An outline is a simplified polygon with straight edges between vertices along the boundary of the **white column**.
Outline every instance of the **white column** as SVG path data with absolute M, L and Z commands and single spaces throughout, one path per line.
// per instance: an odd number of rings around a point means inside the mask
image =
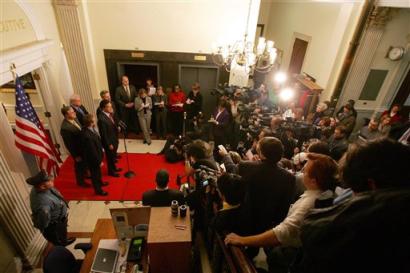
M 6 160 L 6 156 L 1 150 L 0 155 L 0 221 L 15 247 L 24 260 L 34 267 L 38 262 L 46 245 L 46 241 L 38 230 L 33 227 L 31 216 L 31 210 L 29 204 L 28 188 L 26 184 L 25 186 L 24 175 L 13 173 L 9 167 Z
M 54 0 L 54 7 L 60 35 L 66 56 L 74 89 L 74 93 L 78 93 L 81 97 L 84 105 L 90 113 L 94 113 L 95 109 L 92 94 L 92 86 L 89 71 L 88 73 L 85 39 L 83 39 L 78 4 L 76 0 Z
M 362 37 L 354 59 L 347 77 L 336 109 L 340 108 L 344 104 L 350 99 L 357 100 L 359 99 L 360 94 L 367 79 L 370 68 L 384 32 L 386 23 L 392 18 L 389 15 L 390 9 L 381 7 L 377 7 L 369 17 L 366 28 Z
M 378 28 L 374 27 L 369 27 L 366 31 L 362 39 L 357 52 L 343 89 L 343 96 L 341 96 L 342 100 L 339 100 L 339 106 L 342 105 L 349 99 L 357 100 L 368 76 L 368 72 L 372 62 L 380 41 L 383 33 L 383 29 Z
M 61 123 L 63 118 L 60 110 L 63 103 L 60 100 L 59 96 L 53 95 L 51 87 L 47 75 L 47 71 L 48 69 L 46 64 L 43 64 L 40 68 L 35 70 L 35 72 L 38 76 L 33 77 L 35 81 L 37 89 L 38 89 L 42 99 L 45 110 L 51 113 L 51 117 L 47 121 L 51 135 L 53 143 L 56 144 L 56 143 L 60 145 L 60 152 L 64 151 L 63 141 L 59 132 L 60 131 Z

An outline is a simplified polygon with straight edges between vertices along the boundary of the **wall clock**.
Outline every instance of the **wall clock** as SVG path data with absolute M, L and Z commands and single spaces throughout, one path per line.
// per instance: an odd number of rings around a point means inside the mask
M 388 51 L 387 56 L 390 60 L 395 61 L 399 60 L 404 56 L 405 50 L 403 47 L 390 47 Z

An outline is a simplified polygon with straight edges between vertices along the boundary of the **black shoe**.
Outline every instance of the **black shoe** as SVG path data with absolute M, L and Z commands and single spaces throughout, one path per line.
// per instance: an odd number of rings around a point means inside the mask
M 151 142 L 148 142 L 147 145 L 151 145 Z
M 67 246 L 71 244 L 76 241 L 76 238 L 74 237 L 69 237 L 71 238 L 67 238 L 66 242 L 65 242 L 61 245 L 66 246 Z
M 104 192 L 101 188 L 101 190 L 95 192 L 96 195 L 105 196 L 109 195 L 108 194 L 105 190 Z
M 122 171 L 122 168 L 118 168 L 114 171 L 118 172 Z
M 121 176 L 117 173 L 110 173 L 107 175 L 114 177 L 119 177 Z
M 143 144 L 146 144 L 148 142 L 145 140 L 144 139 Z
M 107 182 L 103 182 L 105 181 L 101 182 L 101 185 L 104 186 L 108 186 L 110 184 Z

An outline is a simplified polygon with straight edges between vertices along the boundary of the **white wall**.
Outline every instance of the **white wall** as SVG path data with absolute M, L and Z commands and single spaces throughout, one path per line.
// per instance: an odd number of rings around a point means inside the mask
M 318 84 L 325 89 L 321 97 L 322 100 L 330 98 L 331 92 L 337 75 L 340 70 L 344 55 L 346 52 L 361 10 L 362 3 L 354 1 L 338 1 L 334 3 L 329 3 L 329 1 L 320 2 L 302 1 L 280 1 L 271 3 L 268 24 L 267 38 L 275 41 L 275 46 L 284 51 L 282 66 L 283 69 L 287 70 L 290 60 L 295 37 L 305 37 L 309 42 L 302 71 L 307 73 L 316 79 Z
M 231 42 L 243 38 L 248 10 L 249 0 L 202 0 L 180 1 L 169 0 L 159 1 L 123 1 L 120 6 L 117 1 L 88 1 L 84 10 L 91 37 L 91 53 L 94 57 L 96 70 L 95 75 L 97 90 L 108 88 L 103 50 L 110 49 L 164 51 L 179 52 L 194 52 L 211 53 L 213 42 Z M 253 40 L 256 27 L 260 0 L 254 0 L 249 24 L 251 28 L 249 32 L 249 39 Z
M 61 44 L 59 36 L 58 29 L 51 0 L 34 1 L 26 0 L 9 0 L 0 2 L 1 15 L 0 20 L 17 20 L 21 18 L 24 22 L 25 28 L 17 31 L 0 32 L 1 43 L 0 44 L 0 51 L 6 50 L 30 42 L 38 40 L 49 39 L 54 42 L 52 46 L 48 48 L 48 54 L 51 60 L 47 63 L 48 73 L 48 80 L 56 97 L 56 102 L 63 103 L 64 99 L 69 96 L 73 92 L 70 79 L 64 59 L 63 51 L 60 45 Z

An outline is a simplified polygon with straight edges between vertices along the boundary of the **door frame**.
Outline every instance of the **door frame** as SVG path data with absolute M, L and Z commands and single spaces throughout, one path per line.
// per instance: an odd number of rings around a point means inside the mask
M 160 65 L 159 63 L 149 62 L 137 62 L 123 61 L 125 62 L 120 61 L 116 63 L 117 69 L 117 73 L 118 79 L 121 83 L 121 78 L 123 74 L 123 73 L 120 72 L 124 70 L 120 68 L 122 67 L 120 66 L 127 65 L 132 65 L 149 66 L 156 66 L 157 70 L 157 81 L 156 85 L 159 86 L 161 81 L 160 74 L 161 76 L 160 69 Z
M 307 56 L 311 45 L 312 37 L 298 32 L 294 32 L 292 36 L 291 44 L 289 45 L 288 52 L 290 52 L 290 53 L 287 58 L 286 62 L 286 66 L 285 66 L 288 72 L 290 66 L 290 62 L 292 57 L 294 44 L 295 44 L 296 39 L 299 39 L 304 41 L 307 42 L 307 45 L 305 54 L 301 68 L 301 74 L 304 70 L 306 62 L 306 58 Z

